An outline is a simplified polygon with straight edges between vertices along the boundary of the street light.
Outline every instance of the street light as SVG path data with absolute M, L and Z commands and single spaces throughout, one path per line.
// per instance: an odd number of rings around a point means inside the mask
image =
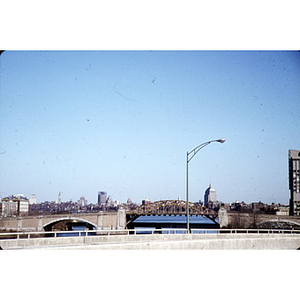
M 217 140 L 212 140 L 201 144 L 189 152 L 187 152 L 187 171 L 186 188 L 186 203 L 187 221 L 187 233 L 189 233 L 189 206 L 188 189 L 188 165 L 191 160 L 198 152 L 199 151 L 206 146 L 211 143 L 214 142 L 224 143 L 225 141 L 225 139 L 219 139 Z M 192 153 L 191 157 L 188 156 Z

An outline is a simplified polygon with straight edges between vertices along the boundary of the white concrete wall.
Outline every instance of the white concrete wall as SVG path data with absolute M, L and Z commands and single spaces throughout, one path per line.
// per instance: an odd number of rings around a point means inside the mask
M 133 249 L 138 250 L 188 250 L 192 249 L 199 250 L 250 250 L 248 249 L 269 250 L 298 249 L 300 246 L 300 234 L 207 234 L 171 235 L 126 235 L 104 236 L 72 237 L 44 238 L 5 240 L 0 240 L 0 246 L 4 249 L 57 249 L 61 250 L 78 249 L 93 249 L 112 250 L 114 249 L 125 250 Z

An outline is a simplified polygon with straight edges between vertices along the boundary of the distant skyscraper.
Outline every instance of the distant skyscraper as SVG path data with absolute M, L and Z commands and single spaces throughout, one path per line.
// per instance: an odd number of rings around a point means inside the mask
M 87 201 L 83 195 L 82 197 L 81 195 L 80 200 L 77 201 L 78 205 L 81 206 L 86 206 L 87 205 Z
M 32 194 L 30 198 L 30 204 L 36 204 L 36 195 L 34 194 Z
M 99 191 L 101 192 L 98 192 L 98 203 L 99 205 L 104 204 L 106 203 L 107 197 L 107 193 L 103 191 Z
M 152 202 L 148 199 L 143 199 L 142 201 L 142 205 L 146 205 L 151 203 Z
M 290 200 L 290 215 L 300 215 L 300 151 L 298 150 L 289 150 L 289 178 Z
M 61 204 L 61 192 L 59 192 L 58 199 L 56 202 L 57 204 Z
M 211 183 L 208 189 L 206 189 L 204 197 L 204 206 L 207 207 L 208 207 L 208 204 L 211 200 L 211 202 L 215 202 L 217 201 L 217 197 L 216 192 L 215 190 L 211 188 Z
M 111 205 L 112 205 L 113 202 L 111 197 L 109 195 L 106 201 L 106 204 Z

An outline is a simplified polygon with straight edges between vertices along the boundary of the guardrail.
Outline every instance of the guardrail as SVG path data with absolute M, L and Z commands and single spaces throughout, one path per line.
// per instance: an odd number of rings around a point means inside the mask
M 24 239 L 43 238 L 47 237 L 51 238 L 76 236 L 79 237 L 91 236 L 102 235 L 108 236 L 113 235 L 125 235 L 156 234 L 187 234 L 187 229 L 152 229 L 139 229 L 107 230 L 100 230 L 78 231 L 57 231 L 35 232 L 16 232 L 0 233 L 0 240 L 11 239 Z M 273 229 L 190 229 L 190 234 L 300 234 L 300 230 Z

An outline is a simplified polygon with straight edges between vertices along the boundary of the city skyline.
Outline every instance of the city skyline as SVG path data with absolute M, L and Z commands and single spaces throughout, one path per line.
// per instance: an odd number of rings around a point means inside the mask
M 300 83 L 300 59 L 298 51 L 49 51 L 4 51 L 0 57 L 1 66 L 0 139 L 0 197 L 22 193 L 29 198 L 31 194 L 36 194 L 37 202 L 56 201 L 60 191 L 64 202 L 84 196 L 90 203 L 96 203 L 98 191 L 106 191 L 114 201 L 126 202 L 129 197 L 135 203 L 141 203 L 144 198 L 152 201 L 185 198 L 185 160 L 186 152 L 206 141 L 223 138 L 227 141 L 223 144 L 212 144 L 201 150 L 189 165 L 189 200 L 195 202 L 202 200 L 204 192 L 210 183 L 216 189 L 219 201 L 226 203 L 237 201 L 289 204 L 288 173 L 288 149 L 300 149 Z

